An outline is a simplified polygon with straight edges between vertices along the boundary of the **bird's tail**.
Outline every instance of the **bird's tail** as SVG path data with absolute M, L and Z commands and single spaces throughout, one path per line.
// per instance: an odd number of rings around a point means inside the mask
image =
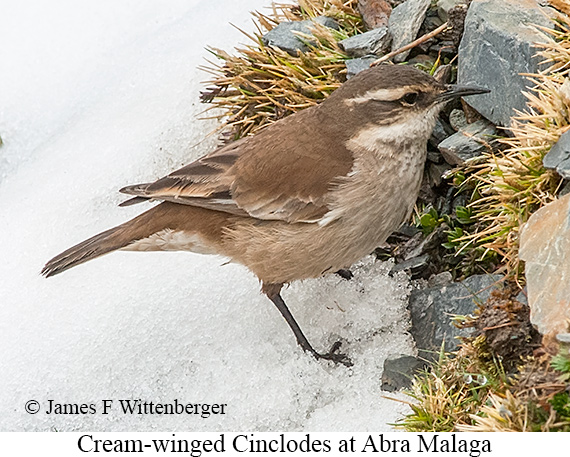
M 127 222 L 98 234 L 68 249 L 47 262 L 40 273 L 48 277 L 53 276 L 69 269 L 75 266 L 111 252 L 125 247 L 138 240 L 143 239 L 153 234 L 158 230 L 158 226 L 153 216 L 162 205 L 160 205 Z
M 48 277 L 53 276 L 78 265 L 113 251 L 125 248 L 131 249 L 139 241 L 151 238 L 155 234 L 171 230 L 184 232 L 201 234 L 206 238 L 219 239 L 222 235 L 222 231 L 227 222 L 228 214 L 188 205 L 181 205 L 167 202 L 163 202 L 125 223 L 96 235 L 70 248 L 47 262 L 40 273 Z M 159 250 L 169 250 L 168 246 L 154 246 Z M 196 252 L 205 252 L 203 247 L 198 244 Z M 152 246 L 146 246 L 143 250 L 154 250 Z M 186 245 L 183 250 L 191 250 Z
M 132 240 L 120 235 L 124 232 L 124 227 L 121 225 L 105 231 L 94 236 L 68 249 L 47 262 L 40 273 L 48 277 L 53 276 L 80 264 L 95 258 L 124 247 L 129 244 Z

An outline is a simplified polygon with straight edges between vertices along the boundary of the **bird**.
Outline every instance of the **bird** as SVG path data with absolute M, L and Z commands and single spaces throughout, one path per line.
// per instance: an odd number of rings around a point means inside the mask
M 41 273 L 48 277 L 113 251 L 188 251 L 204 254 L 219 254 L 247 267 L 260 280 L 261 290 L 275 305 L 293 332 L 299 346 L 314 357 L 350 366 L 352 362 L 336 342 L 328 352 L 318 352 L 309 342 L 281 296 L 282 288 L 291 282 L 338 272 L 346 277 L 352 264 L 372 252 L 409 218 L 419 193 L 427 152 L 427 143 L 440 112 L 447 101 L 463 96 L 490 92 L 484 88 L 443 84 L 426 73 L 408 65 L 378 65 L 353 76 L 319 104 L 287 116 L 252 135 L 222 146 L 189 164 L 154 182 L 123 187 L 120 192 L 131 196 L 120 207 L 150 201 L 161 202 L 145 212 L 122 224 L 98 234 L 68 249 L 47 262 Z

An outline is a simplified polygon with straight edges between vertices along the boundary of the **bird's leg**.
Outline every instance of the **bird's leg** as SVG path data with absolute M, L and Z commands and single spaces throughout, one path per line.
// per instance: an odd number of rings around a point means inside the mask
M 264 292 L 275 305 L 290 327 L 294 334 L 298 343 L 304 351 L 311 353 L 316 359 L 321 359 L 330 360 L 336 363 L 341 363 L 347 366 L 352 366 L 353 364 L 351 360 L 344 354 L 337 352 L 341 345 L 341 342 L 335 342 L 328 353 L 322 354 L 317 352 L 308 341 L 280 294 L 280 290 L 283 284 L 268 284 L 263 287 Z
M 353 278 L 354 276 L 352 272 L 348 269 L 341 269 L 335 272 L 335 274 L 336 274 L 344 279 L 349 280 Z

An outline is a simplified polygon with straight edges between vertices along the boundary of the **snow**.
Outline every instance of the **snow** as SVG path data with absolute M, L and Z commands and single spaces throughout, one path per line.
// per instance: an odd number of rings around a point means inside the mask
M 215 148 L 215 137 L 207 136 L 218 124 L 197 119 L 204 108 L 197 99 L 208 75 L 196 68 L 207 58 L 206 44 L 227 50 L 248 40 L 228 23 L 252 31 L 250 11 L 268 6 L 268 0 L 73 1 L 61 0 L 51 2 L 4 0 L 0 42 L 10 45 L 0 47 L 0 132 L 5 144 L 0 150 L 0 325 L 0 431 L 105 431 L 185 429 L 212 431 L 325 431 L 388 430 L 406 408 L 400 403 L 384 398 L 379 384 L 384 358 L 390 354 L 413 352 L 405 306 L 409 286 L 405 275 L 388 276 L 389 265 L 368 258 L 354 268 L 355 278 L 349 282 L 335 276 L 293 284 L 284 293 L 284 298 L 314 347 L 323 351 L 339 338 L 355 363 L 350 369 L 313 360 L 298 348 L 291 332 L 270 301 L 260 294 L 258 280 L 241 265 L 226 264 L 223 258 L 187 253 L 113 253 L 47 280 L 38 274 L 45 261 L 77 242 L 136 215 L 147 207 L 118 208 L 120 187 L 157 178 Z M 123 415 L 117 410 L 102 415 L 102 399 L 140 399 L 156 402 L 227 403 L 227 414 L 204 417 L 183 415 Z M 97 414 L 62 415 L 46 414 L 47 402 L 95 404 Z M 24 412 L 25 402 L 34 399 L 41 403 L 38 415 Z

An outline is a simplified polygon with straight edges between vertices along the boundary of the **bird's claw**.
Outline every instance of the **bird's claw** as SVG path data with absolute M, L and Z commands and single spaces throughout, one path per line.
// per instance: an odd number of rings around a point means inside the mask
M 346 280 L 351 280 L 354 276 L 352 272 L 348 269 L 341 269 L 339 270 L 334 273 Z
M 313 352 L 314 357 L 318 359 L 330 360 L 336 364 L 342 364 L 348 367 L 353 366 L 353 363 L 349 357 L 345 354 L 338 352 L 341 346 L 342 342 L 336 341 L 332 346 L 328 353 L 322 354 L 315 352 Z

